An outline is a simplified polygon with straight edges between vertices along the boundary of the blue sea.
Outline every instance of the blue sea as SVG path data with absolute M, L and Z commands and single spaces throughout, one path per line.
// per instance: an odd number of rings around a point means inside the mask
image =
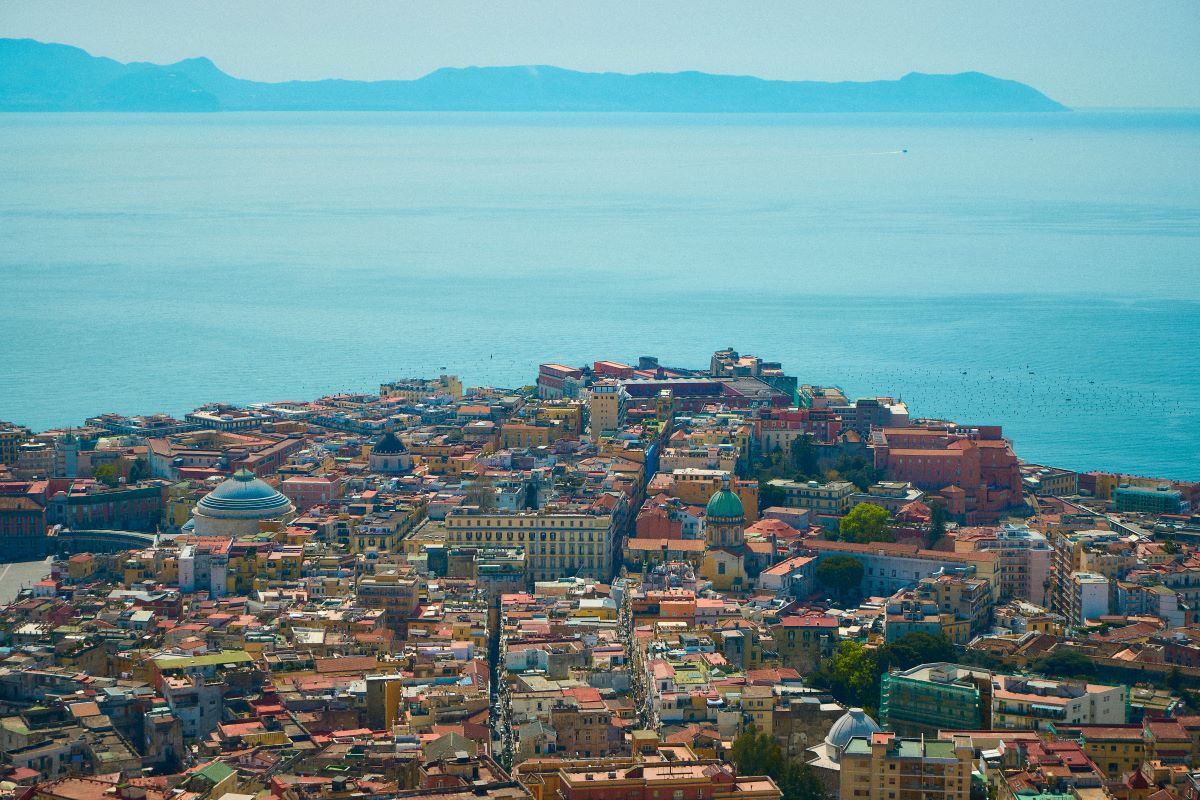
M 532 383 L 538 363 L 659 356 L 664 363 L 702 366 L 723 345 L 780 361 L 803 382 L 839 385 L 852 395 L 899 394 L 917 415 L 1002 425 L 1023 459 L 1062 466 L 1200 480 L 1200 115 L 1187 112 L 1073 112 L 1041 115 L 622 115 L 333 113 L 329 114 L 0 114 L 0 417 L 40 428 L 78 423 L 95 412 L 183 412 L 208 401 L 253 402 L 376 389 L 380 381 L 451 370 L 471 385 Z

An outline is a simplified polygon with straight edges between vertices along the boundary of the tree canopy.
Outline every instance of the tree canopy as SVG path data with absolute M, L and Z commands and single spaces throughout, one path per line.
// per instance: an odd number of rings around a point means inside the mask
M 787 758 L 775 738 L 768 733 L 760 732 L 752 723 L 735 740 L 730 752 L 731 758 L 737 769 L 739 775 L 766 775 L 775 780 L 783 795 L 783 800 L 824 800 L 825 794 L 823 787 L 808 765 Z
M 946 532 L 946 525 L 948 514 L 945 503 L 940 500 L 934 500 L 929 503 L 930 515 L 930 526 L 927 544 L 928 548 L 933 548 L 940 539 L 943 538 Z
M 119 473 L 116 466 L 112 463 L 106 463 L 96 466 L 93 470 L 93 478 L 97 481 L 111 487 L 117 486 L 119 479 Z
M 941 662 L 954 662 L 956 658 L 955 646 L 945 637 L 921 631 L 917 631 L 899 638 L 880 647 L 878 656 L 882 673 L 894 669 L 904 670 L 921 664 Z
M 812 677 L 813 684 L 826 689 L 843 704 L 862 707 L 874 716 L 879 706 L 880 681 L 883 674 L 894 669 L 905 669 L 924 663 L 956 661 L 956 652 L 953 644 L 944 637 L 915 631 L 878 648 L 869 648 L 860 642 L 845 640 L 839 644 L 832 658 L 825 660 Z
M 128 479 L 129 483 L 135 483 L 150 477 L 150 470 L 146 459 L 142 457 L 138 457 L 132 463 L 129 470 Z
M 842 518 L 839 524 L 839 536 L 843 541 L 860 543 L 883 542 L 895 541 L 890 524 L 890 516 L 886 510 L 881 507 L 868 503 L 860 503 Z
M 785 504 L 787 495 L 783 489 L 766 481 L 760 481 L 759 488 L 759 507 L 760 511 L 773 506 L 781 506 Z
M 805 433 L 792 440 L 789 450 L 790 465 L 796 472 L 795 480 L 806 480 L 820 476 L 817 451 L 811 434 Z
M 818 564 L 815 575 L 818 582 L 840 596 L 844 596 L 855 590 L 860 586 L 865 573 L 865 569 L 862 561 L 851 556 L 843 555 L 835 555 L 824 559 Z
M 847 706 L 862 707 L 873 715 L 879 704 L 878 682 L 880 674 L 876 651 L 857 641 L 845 640 L 840 642 L 832 658 L 826 660 L 813 675 L 813 685 L 828 689 L 835 698 Z
M 1048 675 L 1063 678 L 1087 678 L 1095 676 L 1096 672 L 1095 664 L 1092 659 L 1081 653 L 1071 650 L 1058 650 L 1035 661 L 1032 667 L 1034 671 Z
M 877 473 L 872 463 L 862 456 L 843 453 L 833 468 L 827 472 L 827 479 L 839 478 L 851 482 L 861 491 L 866 491 L 871 484 L 875 482 Z

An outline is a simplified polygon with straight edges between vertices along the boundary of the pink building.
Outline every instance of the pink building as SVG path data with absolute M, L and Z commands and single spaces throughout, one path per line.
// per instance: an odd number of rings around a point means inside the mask
M 298 512 L 303 512 L 315 506 L 327 504 L 340 497 L 342 492 L 341 479 L 336 475 L 328 476 L 309 476 L 288 478 L 280 484 L 280 492 L 291 500 Z

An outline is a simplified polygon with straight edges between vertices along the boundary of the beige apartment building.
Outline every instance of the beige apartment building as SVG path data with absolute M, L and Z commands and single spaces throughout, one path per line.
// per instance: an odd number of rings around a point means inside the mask
M 473 507 L 462 507 L 448 512 L 444 525 L 447 533 L 446 544 L 450 547 L 495 546 L 522 547 L 526 552 L 528 576 L 532 581 L 551 580 L 566 576 L 576 576 L 607 580 L 611 569 L 614 538 L 614 515 L 547 509 L 514 513 L 485 512 Z
M 839 797 L 843 800 L 966 800 L 970 797 L 971 777 L 974 750 L 970 736 L 957 736 L 952 739 L 902 739 L 891 733 L 880 732 L 867 737 L 854 737 L 847 743 L 840 757 L 840 786 Z

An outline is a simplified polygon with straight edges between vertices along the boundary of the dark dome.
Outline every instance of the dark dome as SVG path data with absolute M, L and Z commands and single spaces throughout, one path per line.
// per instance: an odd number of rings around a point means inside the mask
M 407 452 L 406 447 L 393 432 L 389 431 L 372 447 L 372 454 L 381 455 L 399 455 Z

